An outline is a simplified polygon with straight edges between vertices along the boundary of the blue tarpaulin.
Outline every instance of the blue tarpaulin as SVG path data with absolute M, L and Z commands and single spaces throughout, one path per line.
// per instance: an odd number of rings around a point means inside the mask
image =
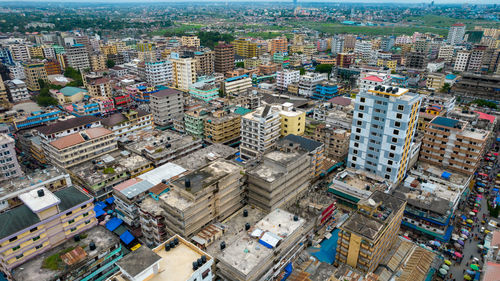
M 477 185 L 481 187 L 485 187 L 486 185 L 484 183 L 480 182 L 476 182 L 476 186 Z
M 282 281 L 285 281 L 291 274 L 293 272 L 293 268 L 292 263 L 289 263 L 284 269 L 285 273 L 284 277 L 280 280 Z
M 99 202 L 95 203 L 95 207 L 97 207 L 101 209 L 103 209 L 107 207 L 107 206 L 104 202 L 98 201 Z
M 111 198 L 108 198 L 105 200 L 107 204 L 113 204 L 115 200 L 115 198 L 113 197 L 109 197 Z
M 467 218 L 465 215 L 461 215 L 461 219 L 464 220 L 468 219 Z
M 96 217 L 100 217 L 100 216 L 105 214 L 105 212 L 101 209 L 96 209 L 98 210 L 94 209 L 96 216 Z
M 498 195 L 495 200 L 495 201 L 498 205 L 500 202 L 500 195 Z
M 444 171 L 441 176 L 441 177 L 445 179 L 449 179 L 449 178 L 451 175 L 451 173 Z
M 118 226 L 119 226 L 124 222 L 120 219 L 115 217 L 116 218 L 113 218 L 106 223 L 106 228 L 111 231 L 115 230 Z
M 497 138 L 497 142 L 500 142 L 500 138 Z
M 494 192 L 498 192 L 500 190 L 497 188 L 493 188 L 492 191 Z
M 273 246 L 260 239 L 258 242 L 268 248 L 271 249 L 273 248 Z
M 121 235 L 120 234 L 120 239 L 127 245 L 135 239 L 135 238 L 128 230 L 126 231 Z
M 239 157 L 238 156 L 235 160 L 238 162 L 243 162 L 243 160 Z

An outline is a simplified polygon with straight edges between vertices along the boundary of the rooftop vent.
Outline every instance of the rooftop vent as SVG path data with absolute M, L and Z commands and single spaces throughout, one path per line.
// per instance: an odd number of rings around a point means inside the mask
M 44 195 L 44 190 L 43 189 L 39 189 L 37 192 L 38 197 L 43 197 Z
M 174 238 L 173 242 L 174 242 L 175 245 L 178 245 L 179 243 L 179 239 L 178 238 Z
M 165 251 L 170 251 L 170 247 L 169 243 L 166 243 L 165 246 Z
M 244 209 L 246 210 L 243 210 L 243 217 L 248 217 L 248 210 Z
M 249 223 L 246 223 L 245 226 L 245 230 L 247 230 L 247 232 L 250 228 L 251 227 Z
M 223 250 L 225 249 L 226 245 L 225 241 L 222 241 L 220 244 L 220 249 Z
M 294 215 L 293 219 L 294 221 L 298 221 L 298 219 L 299 219 L 297 215 Z
M 91 251 L 96 250 L 96 246 L 94 241 L 91 241 L 89 244 L 89 248 Z
M 191 184 L 190 179 L 186 178 L 184 183 L 186 188 L 190 188 L 191 186 Z
M 197 261 L 193 261 L 192 266 L 192 267 L 194 271 L 198 269 L 198 265 Z

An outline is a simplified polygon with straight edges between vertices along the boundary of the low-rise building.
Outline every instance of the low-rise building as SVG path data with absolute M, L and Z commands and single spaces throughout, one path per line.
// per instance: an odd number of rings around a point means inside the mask
M 427 75 L 426 83 L 426 87 L 431 90 L 435 90 L 438 91 L 443 87 L 445 79 L 445 75 L 441 73 L 431 73 Z
M 324 81 L 316 85 L 316 88 L 314 93 L 312 97 L 311 98 L 313 99 L 326 101 L 331 99 L 338 95 L 338 88 L 337 84 L 332 82 L 333 81 Z
M 25 84 L 22 80 L 16 79 L 13 80 L 5 81 L 6 90 L 9 97 L 14 103 L 25 100 L 29 100 L 31 96 L 30 95 L 27 88 L 26 83 Z
M 49 107 L 44 110 L 36 111 L 29 113 L 18 114 L 13 120 L 12 122 L 16 130 L 26 129 L 48 124 L 56 121 L 63 116 L 63 112 L 58 108 Z
M 304 75 L 300 76 L 299 82 L 298 85 L 299 91 L 298 89 L 298 94 L 304 96 L 309 97 L 313 96 L 316 90 L 316 85 L 319 84 L 325 80 L 327 80 L 327 76 L 326 74 L 314 73 L 307 73 Z

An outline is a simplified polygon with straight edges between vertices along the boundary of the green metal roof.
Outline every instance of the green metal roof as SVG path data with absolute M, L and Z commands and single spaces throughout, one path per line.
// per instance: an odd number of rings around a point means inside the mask
M 360 198 L 355 197 L 330 187 L 328 190 L 328 192 L 330 192 L 340 197 L 344 198 L 348 200 L 356 203 L 360 201 Z
M 54 195 L 60 199 L 61 203 L 58 205 L 61 212 L 65 212 L 64 211 L 69 209 L 90 199 L 90 197 L 75 187 L 71 186 L 61 190 L 54 192 Z
M 244 115 L 252 111 L 252 110 L 245 108 L 241 107 L 237 107 L 234 112 L 235 114 Z
M 0 239 L 5 238 L 17 232 L 30 227 L 35 224 L 41 222 L 37 215 L 30 210 L 26 205 L 21 205 L 5 212 L 0 215 Z
M 75 87 L 67 86 L 69 87 L 65 87 L 59 90 L 64 96 L 72 96 L 78 93 L 82 92 L 87 93 L 87 90 Z

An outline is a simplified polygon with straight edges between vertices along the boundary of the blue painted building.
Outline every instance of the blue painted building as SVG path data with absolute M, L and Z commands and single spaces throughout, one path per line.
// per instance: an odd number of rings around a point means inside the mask
M 15 129 L 17 130 L 35 127 L 47 124 L 51 122 L 55 122 L 64 113 L 58 109 L 52 109 L 54 110 L 39 111 L 33 112 L 30 114 L 25 115 L 21 117 L 17 118 L 13 121 Z
M 334 97 L 338 96 L 338 86 L 330 81 L 326 81 L 316 85 L 316 89 L 311 97 L 313 99 L 322 100 L 326 101 Z

